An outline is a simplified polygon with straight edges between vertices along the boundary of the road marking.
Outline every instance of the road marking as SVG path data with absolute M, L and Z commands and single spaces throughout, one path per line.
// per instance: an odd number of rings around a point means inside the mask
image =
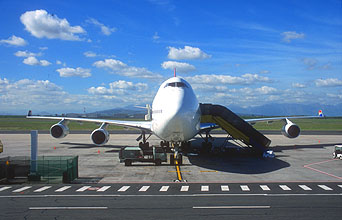
M 168 191 L 169 187 L 170 186 L 162 186 L 159 191 L 164 192 Z
M 76 190 L 76 192 L 83 192 L 91 187 L 92 186 L 84 186 Z
M 70 210 L 83 209 L 81 210 L 88 209 L 108 209 L 108 207 L 29 207 L 29 210 L 61 210 L 65 209 Z
M 229 186 L 227 185 L 221 185 L 221 191 L 229 191 Z
M 315 165 L 329 162 L 334 161 L 336 161 L 336 159 L 329 159 L 331 160 L 327 160 L 319 162 L 309 164 L 305 165 L 304 164 L 304 168 L 307 168 L 320 173 L 333 177 L 338 179 L 342 179 L 342 177 L 336 176 L 332 174 L 316 169 L 311 167 L 313 165 Z
M 305 185 L 300 185 L 298 186 L 304 190 L 308 191 L 313 190 L 311 188 Z
M 333 190 L 331 188 L 325 185 L 318 185 L 319 187 L 325 190 Z
M 143 186 L 138 190 L 141 192 L 145 192 L 151 187 L 149 186 Z
M 341 188 L 342 188 L 342 185 L 337 185 Z
M 285 191 L 289 191 L 292 189 L 290 188 L 286 185 L 279 185 L 279 187 L 283 189 Z
M 189 186 L 182 186 L 180 190 L 180 191 L 184 192 L 189 190 Z
M 209 191 L 209 186 L 207 185 L 202 185 L 201 187 L 201 191 Z
M 0 190 L 0 192 L 8 189 L 12 187 L 10 186 L 4 186 L 6 187 L 1 187 Z
M 45 186 L 43 187 L 42 187 L 33 191 L 34 192 L 41 192 L 46 190 L 52 187 L 50 186 Z
M 123 186 L 117 191 L 122 192 L 124 192 L 128 190 L 130 187 L 131 186 Z
M 28 189 L 32 187 L 33 186 L 28 186 L 24 187 L 17 189 L 11 192 L 16 192 L 14 193 L 18 192 L 21 192 Z
M 193 209 L 267 209 L 271 208 L 271 206 L 194 206 Z
M 244 191 L 250 191 L 249 187 L 246 185 L 240 185 L 241 190 Z
M 112 187 L 110 186 L 105 186 L 101 187 L 101 188 L 96 191 L 98 192 L 103 192 Z
M 260 185 L 261 189 L 265 191 L 270 191 L 270 188 L 266 185 Z
M 62 192 L 72 187 L 70 186 L 64 186 L 56 190 L 54 191 L 56 192 Z

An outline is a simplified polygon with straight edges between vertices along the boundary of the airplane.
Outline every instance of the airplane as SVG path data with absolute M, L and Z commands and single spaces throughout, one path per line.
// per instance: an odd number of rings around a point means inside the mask
M 148 138 L 153 134 L 162 140 L 160 144 L 163 147 L 169 147 L 171 143 L 174 150 L 174 156 L 175 160 L 181 160 L 181 153 L 182 148 L 189 145 L 189 140 L 205 131 L 206 135 L 205 142 L 211 146 L 208 140 L 209 132 L 213 129 L 220 127 L 217 123 L 201 123 L 201 111 L 200 104 L 190 84 L 181 77 L 177 77 L 175 72 L 174 76 L 163 82 L 155 96 L 152 105 L 152 109 L 148 104 L 146 107 L 148 113 L 145 117 L 145 121 L 129 121 L 85 118 L 57 117 L 33 116 L 31 110 L 26 118 L 33 119 L 50 119 L 61 120 L 56 124 L 52 125 L 50 129 L 50 134 L 55 138 L 63 138 L 69 134 L 68 124 L 70 121 L 87 122 L 102 123 L 100 127 L 92 132 L 90 137 L 93 143 L 99 147 L 107 143 L 109 139 L 109 133 L 106 129 L 110 124 L 141 130 L 141 134 L 137 139 L 137 141 L 143 140 L 138 144 L 141 148 L 149 146 Z M 319 116 L 282 117 L 266 118 L 246 119 L 244 121 L 252 125 L 258 122 L 265 121 L 269 122 L 279 120 L 283 120 L 285 123 L 282 132 L 287 138 L 295 138 L 299 136 L 300 131 L 299 126 L 290 121 L 290 119 L 305 118 L 316 118 L 323 117 L 322 111 L 319 111 Z

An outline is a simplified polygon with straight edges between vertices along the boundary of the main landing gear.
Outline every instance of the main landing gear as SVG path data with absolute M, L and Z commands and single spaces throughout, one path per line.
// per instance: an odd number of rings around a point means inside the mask
M 209 139 L 212 141 L 214 139 L 209 133 L 209 131 L 206 131 L 205 136 L 204 138 L 201 133 L 200 135 L 204 141 L 202 142 L 202 146 L 201 151 L 204 153 L 209 153 L 212 149 L 212 142 L 210 142 Z

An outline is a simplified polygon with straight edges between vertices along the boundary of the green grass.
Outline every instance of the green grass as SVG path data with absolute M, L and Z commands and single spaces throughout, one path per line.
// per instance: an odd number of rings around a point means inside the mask
M 26 119 L 25 116 L 0 116 L 0 130 L 11 130 L 16 131 L 23 130 L 21 131 L 38 130 L 49 130 L 52 125 L 58 122 L 58 120 L 50 120 L 30 119 Z M 333 130 L 342 131 L 342 117 L 337 117 L 335 118 L 307 119 L 297 119 L 292 121 L 299 125 L 302 130 Z M 70 130 L 93 130 L 99 127 L 99 124 L 85 122 L 81 124 L 78 122 L 70 122 L 69 126 Z M 278 121 L 268 124 L 265 122 L 261 122 L 254 125 L 255 128 L 259 130 L 280 130 L 283 125 L 283 121 Z M 123 129 L 125 128 L 117 126 L 111 125 L 108 128 L 108 130 L 114 130 Z M 120 119 L 123 120 L 134 120 L 132 119 Z
M 342 118 L 321 118 L 319 119 L 296 119 L 290 120 L 293 122 L 297 124 L 301 129 L 302 130 L 323 130 L 327 131 L 331 130 L 340 131 L 342 130 Z M 269 124 L 265 122 L 261 122 L 254 125 L 255 128 L 259 130 L 277 130 L 281 129 L 283 125 L 284 125 L 282 121 L 276 121 L 274 122 Z

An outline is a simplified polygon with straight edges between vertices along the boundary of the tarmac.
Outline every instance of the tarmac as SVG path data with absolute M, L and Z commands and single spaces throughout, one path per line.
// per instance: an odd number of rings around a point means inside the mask
M 220 151 L 215 154 L 201 154 L 193 153 L 183 157 L 183 164 L 181 170 L 182 179 L 190 183 L 246 183 L 289 182 L 342 182 L 342 160 L 332 158 L 334 145 L 342 144 L 342 134 L 322 135 L 316 133 L 312 135 L 302 135 L 295 139 L 289 139 L 281 135 L 271 134 L 265 134 L 272 142 L 270 147 L 277 157 L 266 159 L 243 153 L 228 154 Z M 104 183 L 169 183 L 177 180 L 176 167 L 164 162 L 160 167 L 150 163 L 134 163 L 130 168 L 119 162 L 118 154 L 121 147 L 137 145 L 136 139 L 139 134 L 111 134 L 109 142 L 104 146 L 100 147 L 93 145 L 90 139 L 90 134 L 70 134 L 62 139 L 54 139 L 48 134 L 39 134 L 38 141 L 38 148 L 39 156 L 58 155 L 79 155 L 79 183 L 93 182 Z M 0 154 L 1 158 L 9 156 L 30 156 L 30 135 L 17 133 L 1 133 L 0 138 L 4 146 L 4 152 Z M 213 145 L 221 149 L 226 137 L 224 134 L 213 134 L 214 140 Z M 153 136 L 149 139 L 150 145 L 158 145 L 160 141 L 157 137 Z M 201 140 L 199 136 L 192 140 L 192 146 L 201 146 Z M 226 147 L 237 147 L 231 142 Z

